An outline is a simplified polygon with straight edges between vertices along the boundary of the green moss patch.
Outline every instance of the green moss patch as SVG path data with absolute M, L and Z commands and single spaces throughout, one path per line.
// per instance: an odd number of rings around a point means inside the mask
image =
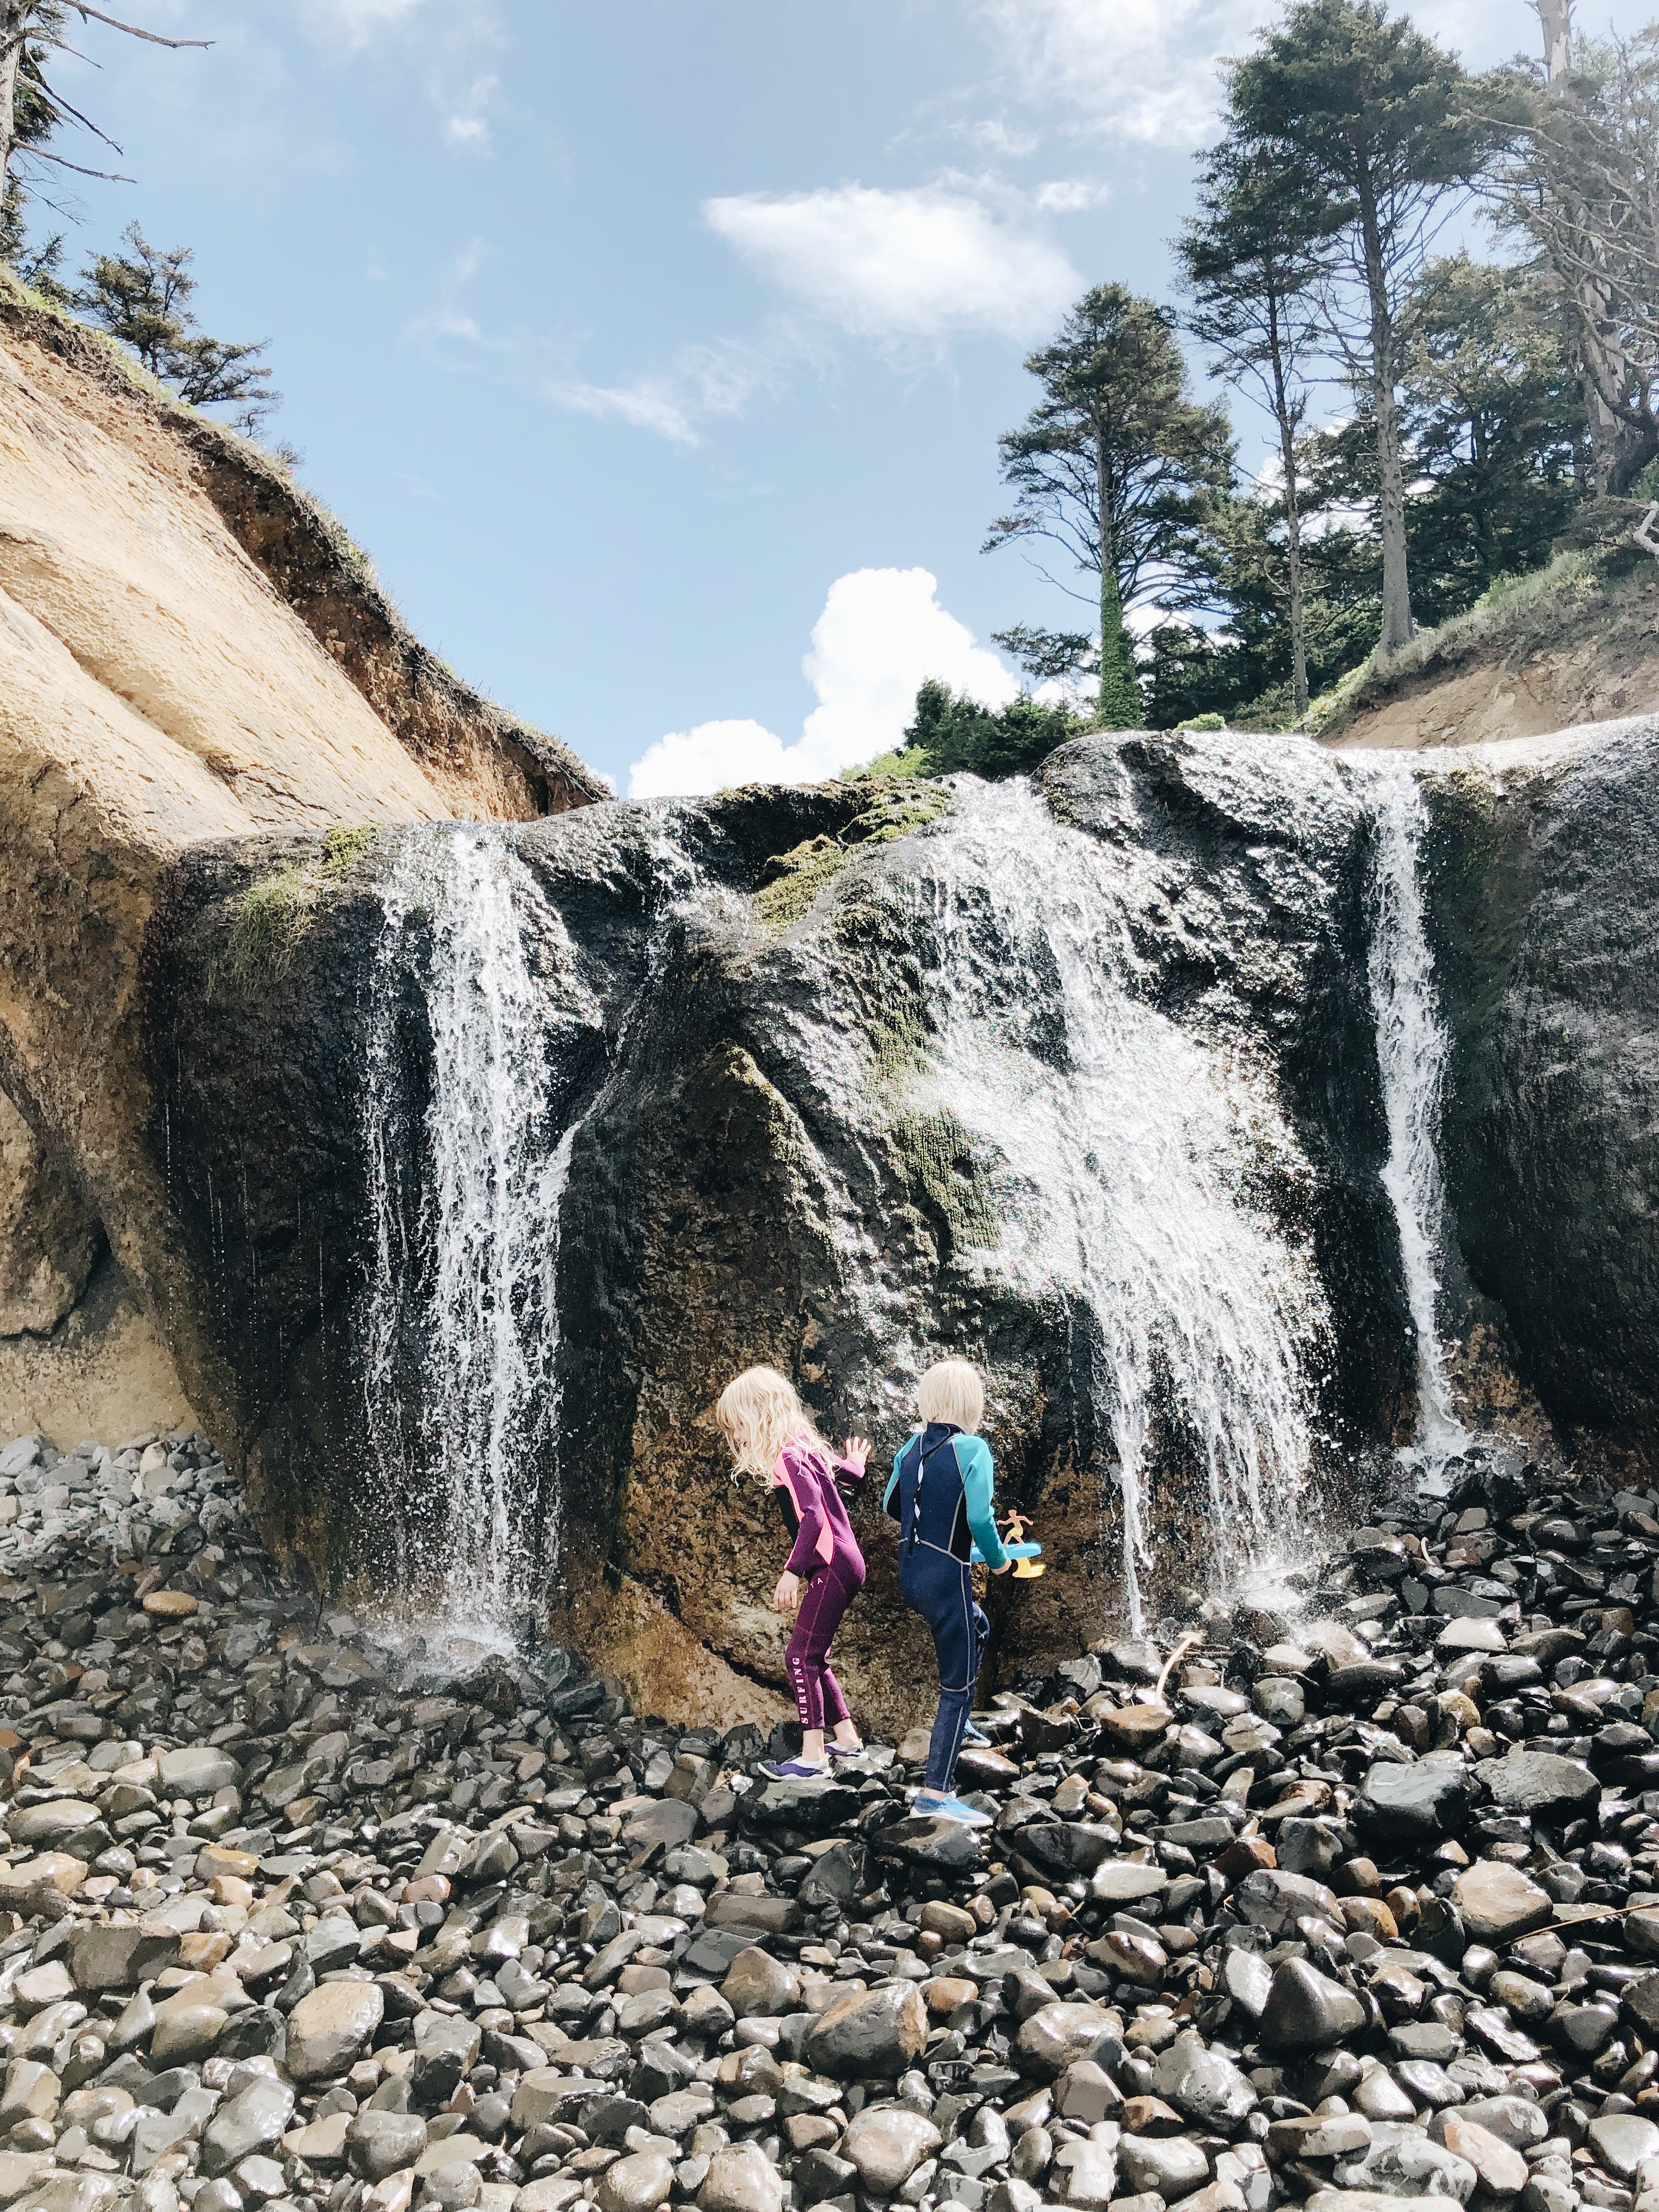
M 210 993 L 224 982 L 238 988 L 287 975 L 321 901 L 341 888 L 352 870 L 370 854 L 380 833 L 376 823 L 337 824 L 325 833 L 315 856 L 284 860 L 252 881 L 228 902 L 228 924 L 221 950 L 210 965 L 208 986 Z
M 756 916 L 768 928 L 781 933 L 803 918 L 823 891 L 846 867 L 860 846 L 894 842 L 915 833 L 949 811 L 950 795 L 936 787 L 908 781 L 898 788 L 890 785 L 836 836 L 820 833 L 769 862 L 769 879 L 754 896 Z

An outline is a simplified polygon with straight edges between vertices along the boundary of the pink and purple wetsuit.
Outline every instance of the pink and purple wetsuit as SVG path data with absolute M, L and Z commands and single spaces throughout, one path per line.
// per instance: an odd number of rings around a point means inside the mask
M 845 1458 L 830 1459 L 808 1437 L 787 1441 L 775 1462 L 772 1480 L 793 1545 L 785 1569 L 806 1583 L 785 1659 L 804 1729 L 821 1731 L 850 1717 L 842 1692 L 829 1664 L 830 1646 L 847 1607 L 865 1581 L 866 1565 L 837 1484 L 838 1478 L 861 1480 L 864 1470 Z

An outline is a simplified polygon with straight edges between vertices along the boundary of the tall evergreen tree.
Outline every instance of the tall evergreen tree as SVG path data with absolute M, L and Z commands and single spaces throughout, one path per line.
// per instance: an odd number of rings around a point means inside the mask
M 1013 510 L 994 523 L 984 550 L 1037 536 L 1061 545 L 1081 568 L 1097 575 L 1100 626 L 1098 700 L 1100 721 L 1107 727 L 1139 727 L 1145 715 L 1125 613 L 1154 597 L 1170 607 L 1200 604 L 1204 595 L 1203 542 L 1206 501 L 1231 484 L 1233 446 L 1224 410 L 1191 399 L 1171 313 L 1116 284 L 1094 287 L 1071 311 L 1057 338 L 1026 360 L 1045 395 L 1022 427 L 999 440 L 1003 476 L 1016 495 Z
M 1316 289 L 1337 217 L 1302 165 L 1287 161 L 1271 146 L 1234 133 L 1209 152 L 1200 173 L 1197 212 L 1185 224 L 1175 247 L 1184 284 L 1194 302 L 1186 319 L 1190 331 L 1214 356 L 1213 374 L 1254 388 L 1273 419 L 1279 441 L 1285 538 L 1285 562 L 1295 708 L 1298 718 L 1307 710 L 1308 688 L 1297 442 L 1308 406 L 1307 370 L 1321 335 Z
M 1477 113 L 1468 80 L 1455 59 L 1404 20 L 1390 20 L 1386 0 L 1297 0 L 1283 22 L 1228 74 L 1231 127 L 1248 139 L 1270 143 L 1313 183 L 1339 214 L 1347 279 L 1328 289 L 1328 325 L 1347 362 L 1375 439 L 1382 578 L 1382 650 L 1395 652 L 1413 634 L 1398 389 L 1403 352 L 1401 313 L 1406 291 L 1425 258 L 1451 192 L 1480 177 L 1510 131 L 1510 122 Z

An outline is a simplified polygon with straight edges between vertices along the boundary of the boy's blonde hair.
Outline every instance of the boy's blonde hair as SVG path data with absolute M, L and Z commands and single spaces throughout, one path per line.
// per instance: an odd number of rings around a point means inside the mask
M 984 1388 L 979 1371 L 970 1362 L 957 1358 L 937 1362 L 921 1376 L 916 1388 L 915 1405 L 924 1423 L 947 1423 L 970 1433 L 976 1433 L 984 1412 Z
M 827 1450 L 788 1379 L 770 1366 L 758 1365 L 744 1370 L 726 1385 L 715 1405 L 715 1421 L 732 1451 L 738 1470 L 769 1480 L 779 1453 L 786 1443 L 801 1437 L 821 1450 Z

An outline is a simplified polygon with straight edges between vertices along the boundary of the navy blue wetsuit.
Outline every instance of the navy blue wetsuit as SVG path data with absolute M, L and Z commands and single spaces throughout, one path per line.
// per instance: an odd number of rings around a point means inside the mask
M 928 1623 L 934 1638 L 941 1690 L 923 1785 L 928 1791 L 948 1794 L 972 1706 L 973 1692 L 988 1625 L 973 1598 L 968 1555 L 975 1541 L 992 1568 L 1005 1565 L 1006 1556 L 993 1518 L 994 1470 L 990 1452 L 983 1441 L 951 1425 L 934 1423 L 912 1436 L 896 1454 L 883 1509 L 900 1523 L 900 1589 L 908 1605 Z

